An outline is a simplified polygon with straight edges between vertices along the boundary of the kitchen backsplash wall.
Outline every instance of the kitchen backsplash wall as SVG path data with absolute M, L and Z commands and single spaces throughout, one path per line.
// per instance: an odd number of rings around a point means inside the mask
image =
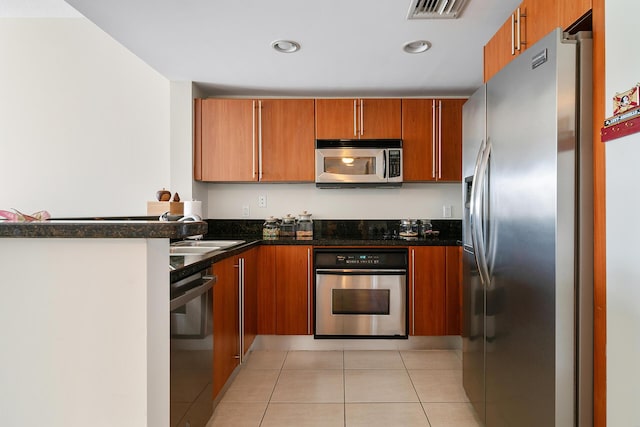
M 375 240 L 399 239 L 400 219 L 340 220 L 325 219 L 321 220 L 316 219 L 313 223 L 313 238 L 317 240 L 328 239 Z M 253 219 L 207 219 L 208 226 L 207 239 L 261 239 L 263 235 L 263 220 Z M 432 230 L 438 232 L 438 236 L 422 238 L 418 240 L 435 238 L 439 241 L 454 245 L 461 239 L 461 220 L 441 220 L 431 219 Z M 287 240 L 281 236 L 280 240 Z
M 396 218 L 428 219 L 446 218 L 444 208 L 451 211 L 450 219 L 462 219 L 462 200 L 461 183 L 406 183 L 400 188 L 334 189 L 317 189 L 314 184 L 218 184 L 208 183 L 207 188 L 205 210 L 207 218 L 220 219 L 231 219 L 238 218 L 261 219 L 271 216 L 281 217 L 289 213 L 295 216 L 305 210 L 313 214 L 313 218 L 322 219 L 365 219 Z M 263 195 L 266 206 L 260 208 L 258 199 Z

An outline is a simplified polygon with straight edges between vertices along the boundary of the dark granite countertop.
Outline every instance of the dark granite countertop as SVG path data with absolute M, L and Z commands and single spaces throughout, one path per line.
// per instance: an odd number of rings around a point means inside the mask
M 275 240 L 249 239 L 244 243 L 227 250 L 213 252 L 209 254 L 189 256 L 189 261 L 180 257 L 173 257 L 176 263 L 172 263 L 176 269 L 170 272 L 170 280 L 172 283 L 185 278 L 198 272 L 224 259 L 241 253 L 256 246 L 267 245 L 310 245 L 316 247 L 326 247 L 330 246 L 345 247 L 391 246 L 396 247 L 425 246 L 460 246 L 461 242 L 454 238 L 443 239 L 436 237 L 412 240 L 392 239 L 341 239 L 337 238 L 333 239 L 324 238 L 311 240 L 279 239 Z M 217 239 L 207 236 L 211 240 Z
M 38 222 L 0 222 L 0 238 L 159 238 L 180 239 L 194 235 L 207 234 L 207 222 L 187 222 L 140 220 L 136 220 L 66 219 L 64 220 L 53 220 Z

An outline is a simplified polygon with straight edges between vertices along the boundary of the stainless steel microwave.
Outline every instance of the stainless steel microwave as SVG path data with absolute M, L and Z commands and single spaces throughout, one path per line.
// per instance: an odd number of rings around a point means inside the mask
M 320 188 L 378 187 L 402 186 L 403 177 L 402 140 L 392 139 L 394 140 L 316 140 L 315 159 L 315 178 L 316 186 Z

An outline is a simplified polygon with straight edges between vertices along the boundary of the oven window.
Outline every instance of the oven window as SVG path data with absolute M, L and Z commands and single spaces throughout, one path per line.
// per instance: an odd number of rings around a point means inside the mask
M 376 175 L 376 156 L 360 157 L 349 157 L 345 156 L 343 157 L 324 157 L 324 172 L 328 173 L 348 175 Z
M 389 315 L 390 289 L 332 289 L 332 314 L 353 314 L 376 315 Z

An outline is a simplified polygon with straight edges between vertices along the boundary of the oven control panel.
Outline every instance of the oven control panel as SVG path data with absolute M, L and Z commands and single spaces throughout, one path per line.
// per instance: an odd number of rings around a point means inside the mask
M 384 258 L 382 261 L 381 258 L 385 255 L 375 254 L 337 254 L 336 257 L 336 265 L 347 265 L 351 266 L 372 265 L 378 265 L 384 262 Z
M 314 250 L 314 260 L 315 268 L 332 268 L 336 269 L 353 268 L 382 268 L 407 269 L 407 249 L 370 249 L 364 250 L 355 249 L 318 249 Z

